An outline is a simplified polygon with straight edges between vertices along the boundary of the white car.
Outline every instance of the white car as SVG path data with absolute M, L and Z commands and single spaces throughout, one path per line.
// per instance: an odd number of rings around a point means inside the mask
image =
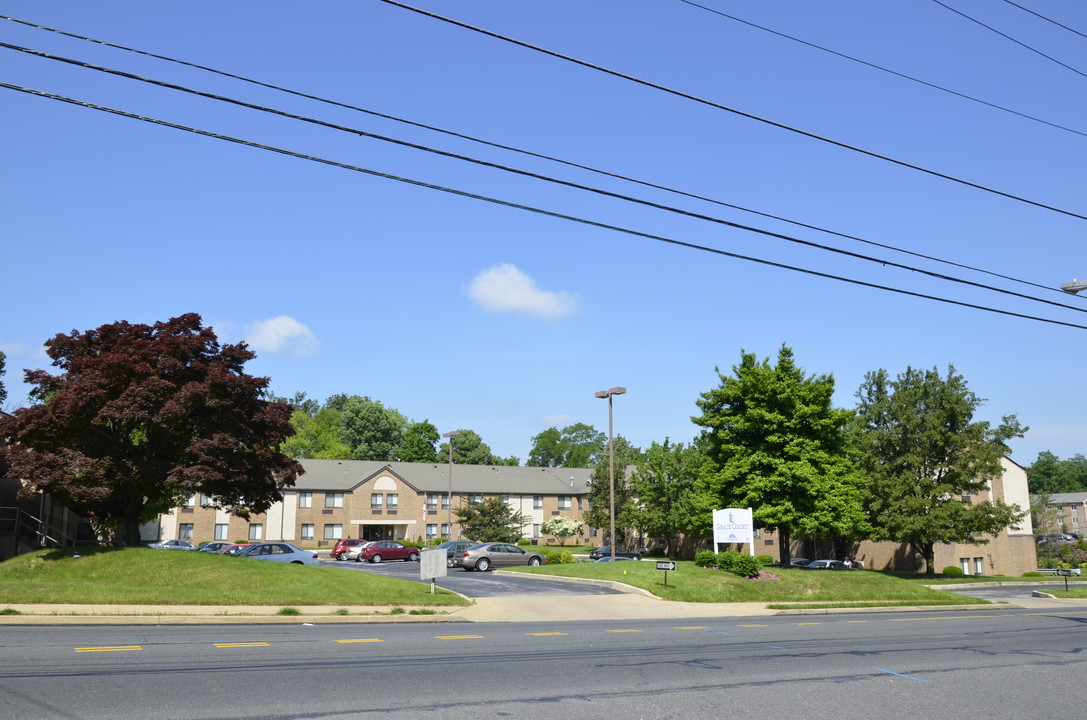
M 236 557 L 249 558 L 294 564 L 313 565 L 319 565 L 317 553 L 302 550 L 288 543 L 274 542 L 265 542 L 250 545 L 237 553 Z
M 196 546 L 186 540 L 172 539 L 149 544 L 148 547 L 152 549 L 192 550 L 196 550 Z

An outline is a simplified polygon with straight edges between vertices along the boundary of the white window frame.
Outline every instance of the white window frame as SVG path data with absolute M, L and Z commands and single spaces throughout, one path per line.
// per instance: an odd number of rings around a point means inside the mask
M 218 541 L 226 541 L 229 537 L 229 524 L 225 523 L 216 523 L 214 531 L 214 539 Z
M 249 523 L 248 538 L 251 541 L 261 541 L 263 538 L 263 523 Z
M 300 539 L 305 540 L 313 540 L 315 536 L 315 524 L 311 523 L 302 523 L 300 531 Z
M 342 524 L 334 523 L 326 523 L 323 527 L 323 538 L 327 540 L 334 540 L 342 539 L 343 535 L 343 528 Z
M 325 508 L 343 508 L 344 493 L 325 493 Z
M 299 492 L 298 499 L 298 508 L 312 508 L 313 492 Z

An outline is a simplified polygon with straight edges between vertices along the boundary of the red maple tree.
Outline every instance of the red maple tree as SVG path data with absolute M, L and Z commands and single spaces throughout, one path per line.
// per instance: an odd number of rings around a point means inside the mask
M 116 322 L 88 331 L 57 335 L 46 343 L 47 353 L 61 373 L 54 376 L 42 370 L 25 371 L 25 379 L 38 403 L 0 420 L 0 435 L 9 439 L 9 476 L 22 478 L 24 497 L 44 490 L 80 515 L 121 531 L 125 544 L 140 544 L 139 525 L 171 510 L 196 491 L 238 516 L 265 512 L 302 471 L 301 466 L 278 450 L 281 442 L 294 433 L 288 404 L 261 399 L 269 380 L 244 374 L 243 364 L 256 356 L 244 343 L 220 345 L 212 329 L 203 327 L 200 315 L 191 313 L 150 325 Z

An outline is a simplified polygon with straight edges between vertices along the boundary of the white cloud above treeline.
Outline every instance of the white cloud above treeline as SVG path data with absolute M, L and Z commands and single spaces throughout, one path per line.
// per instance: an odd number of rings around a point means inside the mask
M 468 294 L 477 305 L 490 312 L 516 312 L 548 320 L 554 320 L 578 311 L 578 301 L 573 295 L 565 291 L 548 291 L 538 288 L 534 279 L 509 263 L 501 263 L 481 272 L 473 279 L 467 289 Z
M 315 335 L 308 327 L 293 318 L 285 315 L 255 322 L 247 326 L 245 341 L 253 350 L 292 356 L 309 356 L 317 353 L 319 344 Z

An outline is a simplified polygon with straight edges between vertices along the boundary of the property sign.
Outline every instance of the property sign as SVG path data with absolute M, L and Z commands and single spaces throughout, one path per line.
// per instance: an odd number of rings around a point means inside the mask
M 676 571 L 676 561 L 656 561 L 656 569 L 666 571 Z
M 751 508 L 727 508 L 713 511 L 714 545 L 729 543 L 752 544 L 754 538 L 752 512 Z
M 445 577 L 447 574 L 447 553 L 444 549 L 437 549 L 423 550 L 420 554 L 420 579 L 425 580 L 429 579 L 431 582 L 431 594 L 435 594 L 435 580 L 439 577 Z

